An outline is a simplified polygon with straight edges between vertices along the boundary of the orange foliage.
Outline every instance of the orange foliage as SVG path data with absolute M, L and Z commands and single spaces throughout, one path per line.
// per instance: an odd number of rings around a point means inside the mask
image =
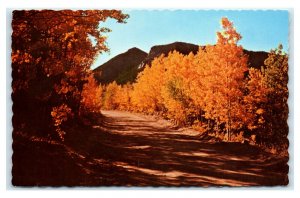
M 164 74 L 165 85 L 162 89 L 162 93 L 163 103 L 166 109 L 167 109 L 167 113 L 166 113 L 168 117 L 175 120 L 177 124 L 181 125 L 182 124 L 186 124 L 189 122 L 189 118 L 197 114 L 198 110 L 194 104 L 192 99 L 192 95 L 191 82 L 194 76 L 193 69 L 195 65 L 193 64 L 194 60 L 194 55 L 191 53 L 190 55 L 186 56 L 174 51 L 175 52 L 169 54 L 165 61 L 165 66 L 167 69 Z
M 132 98 L 132 103 L 134 110 L 143 112 L 148 113 L 152 113 L 162 111 L 164 111 L 163 100 L 161 96 L 161 90 L 164 85 L 165 81 L 164 76 L 163 77 L 165 70 L 164 57 L 163 55 L 153 60 L 151 67 L 147 65 L 143 71 L 139 74 L 137 78 L 137 82 L 133 86 L 133 92 L 131 96 Z
M 289 94 L 288 89 L 288 55 L 283 52 L 283 46 L 279 45 L 277 49 L 271 51 L 268 56 L 264 63 L 265 65 L 264 75 L 266 84 L 268 88 L 267 98 L 268 100 L 265 111 L 266 115 L 266 123 L 264 132 L 263 139 L 268 139 L 269 142 L 275 142 L 279 145 L 278 150 L 282 150 L 287 153 L 288 141 L 287 137 L 289 129 L 287 122 L 288 117 L 289 113 L 288 102 L 287 104 Z
M 105 93 L 103 99 L 103 108 L 106 109 L 117 109 L 118 107 L 117 99 L 119 92 L 120 87 L 114 80 L 112 83 L 108 84 L 105 88 Z
M 146 66 L 144 70 L 138 76 L 136 81 L 133 85 L 133 90 L 130 96 L 131 109 L 135 111 L 141 111 L 147 113 L 158 113 L 176 121 L 179 124 L 192 124 L 196 122 L 201 125 L 204 121 L 203 118 L 212 120 L 218 125 L 225 124 L 228 133 L 233 129 L 240 129 L 245 119 L 245 110 L 242 104 L 243 100 L 243 95 L 244 75 L 247 70 L 247 58 L 243 53 L 243 48 L 236 43 L 242 38 L 234 28 L 232 23 L 224 17 L 221 22 L 223 27 L 223 31 L 218 33 L 218 41 L 216 46 L 206 46 L 205 49 L 200 48 L 196 55 L 191 53 L 185 56 L 175 51 L 170 53 L 166 57 L 163 55 L 153 60 L 151 66 Z M 123 94 L 116 94 L 117 98 Z M 120 91 L 120 88 L 115 89 Z
M 102 106 L 103 88 L 100 84 L 99 86 L 98 84 L 94 78 L 93 74 L 90 74 L 87 78 L 87 83 L 84 85 L 83 90 L 81 96 L 82 97 L 81 102 L 81 112 L 97 112 L 99 113 Z
M 79 113 L 82 105 L 88 105 L 83 108 L 90 109 L 95 103 L 89 96 L 93 91 L 97 97 L 101 91 L 96 87 L 89 76 L 89 69 L 97 55 L 103 51 L 109 50 L 105 44 L 106 36 L 102 35 L 110 30 L 106 28 L 99 28 L 99 23 L 104 21 L 108 18 L 112 18 L 123 24 L 128 16 L 117 10 L 62 10 L 58 11 L 50 10 L 24 10 L 22 11 L 14 11 L 12 25 L 12 72 L 13 80 L 12 85 L 13 91 L 14 103 L 22 102 L 22 95 L 28 95 L 28 104 L 38 103 L 44 105 L 42 114 L 49 114 L 58 110 L 53 108 L 59 108 L 59 112 L 66 110 L 66 115 L 69 115 L 67 108 L 61 108 L 66 106 L 70 108 L 75 118 L 79 118 Z M 88 77 L 88 84 L 92 84 L 95 89 L 94 91 L 84 86 Z M 49 117 L 47 122 L 48 128 L 52 128 L 50 122 Z M 89 39 L 89 36 L 93 37 L 94 43 Z M 33 114 L 36 112 L 25 112 L 28 114 Z M 83 88 L 87 89 L 82 95 Z M 37 115 L 40 112 L 36 111 Z
M 118 109 L 127 111 L 131 109 L 131 99 L 130 94 L 132 93 L 133 87 L 130 83 L 123 85 L 118 87 L 115 99 L 115 101 L 118 107 Z
M 245 73 L 248 69 L 247 64 L 248 58 L 243 52 L 242 46 L 238 46 L 237 43 L 241 37 L 234 28 L 232 23 L 223 18 L 221 22 L 224 30 L 222 32 L 218 32 L 218 43 L 214 46 L 207 46 L 199 58 L 205 60 L 205 67 L 202 67 L 204 75 L 202 84 L 205 91 L 205 103 L 204 108 L 206 118 L 210 119 L 214 119 L 217 124 L 225 124 L 228 139 L 230 142 L 230 137 L 232 129 L 236 130 L 242 127 L 246 119 L 245 110 L 245 106 L 242 104 L 243 100 L 244 79 Z
M 62 104 L 62 105 L 55 107 L 52 108 L 51 114 L 54 124 L 54 125 L 56 128 L 56 132 L 58 133 L 59 137 L 62 141 L 64 140 L 65 130 L 64 132 L 61 128 L 62 123 L 68 120 L 69 117 L 74 115 L 73 114 L 71 108 L 69 108 L 66 104 Z
M 238 43 L 242 37 L 235 29 L 232 22 L 226 18 L 222 18 L 221 23 L 223 30 L 217 33 L 218 39 L 216 45 L 201 46 L 196 54 L 184 55 L 178 52 L 174 51 L 156 58 L 139 73 L 135 83 L 121 86 L 114 82 L 107 85 L 104 100 L 104 108 L 136 111 L 148 114 L 159 114 L 174 121 L 178 125 L 191 125 L 202 133 L 206 131 L 213 131 L 216 137 L 226 141 L 234 141 L 243 142 L 248 139 L 255 143 L 257 137 L 268 136 L 266 130 L 271 130 L 266 126 L 278 126 L 269 118 L 276 113 L 272 110 L 281 107 L 286 110 L 286 103 L 273 98 L 281 96 L 285 102 L 287 97 L 287 57 L 279 50 L 271 52 L 266 62 L 266 70 L 248 69 L 248 58 L 243 49 Z M 288 115 L 277 113 L 277 118 Z M 267 125 L 267 119 L 272 123 Z M 273 100 L 272 105 L 268 104 Z
M 248 111 L 249 117 L 247 124 L 249 129 L 255 134 L 257 143 L 260 144 L 267 144 L 267 147 L 272 147 L 272 152 L 283 151 L 286 155 L 288 144 L 288 138 L 287 140 L 288 128 L 287 122 L 288 116 L 288 107 L 287 103 L 288 97 L 288 89 L 287 85 L 288 81 L 288 56 L 282 51 L 282 47 L 281 45 L 276 49 L 271 51 L 264 63 L 265 63 L 261 70 L 255 69 L 249 69 L 249 79 L 246 86 L 248 93 L 244 99 Z
M 266 83 L 265 78 L 261 71 L 253 68 L 252 67 L 249 71 L 249 79 L 247 83 L 246 88 L 247 88 L 249 93 L 244 97 L 245 103 L 247 110 L 248 119 L 247 121 L 247 125 L 250 130 L 259 129 L 261 129 L 265 124 L 266 114 L 265 116 L 266 111 L 265 108 L 268 101 L 267 97 L 269 90 Z

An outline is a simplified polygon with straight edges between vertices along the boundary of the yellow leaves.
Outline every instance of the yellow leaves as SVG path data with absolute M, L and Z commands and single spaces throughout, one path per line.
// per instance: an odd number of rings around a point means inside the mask
M 29 63 L 33 61 L 33 58 L 29 53 L 25 52 L 22 53 L 20 50 L 16 50 L 15 52 L 14 50 L 11 56 L 12 63 L 21 64 L 25 63 Z
M 76 25 L 77 24 L 77 20 L 73 19 L 71 22 L 71 24 Z
M 221 23 L 223 30 L 222 32 L 217 32 L 217 36 L 218 40 L 217 44 L 223 44 L 221 45 L 227 44 L 231 44 L 235 45 L 242 37 L 241 36 L 236 30 L 234 27 L 232 22 L 228 20 L 229 19 L 224 17 L 221 19 Z
M 72 47 L 72 43 L 70 42 L 68 42 L 67 47 L 69 49 L 73 48 Z
M 260 115 L 264 113 L 264 109 L 260 108 L 256 110 L 256 114 Z
M 29 72 L 22 76 L 22 83 L 24 80 L 24 86 L 28 81 L 37 76 L 45 75 L 51 77 L 62 74 L 66 68 L 74 67 L 82 73 L 89 67 L 93 61 L 95 56 L 103 50 L 107 49 L 105 42 L 105 38 L 102 38 L 101 32 L 98 26 L 100 22 L 104 21 L 108 18 L 112 18 L 122 23 L 128 16 L 123 14 L 120 10 L 88 10 L 84 11 L 62 10 L 58 11 L 50 10 L 24 10 L 20 11 L 14 11 L 12 25 L 13 29 L 12 40 L 13 52 L 11 57 L 16 71 L 22 71 L 23 64 L 31 65 L 25 70 Z M 98 36 L 97 45 L 102 47 L 97 48 L 93 47 L 87 37 L 89 33 Z M 35 57 L 43 57 L 43 61 L 39 58 Z M 64 88 L 63 93 L 68 92 Z M 46 71 L 42 74 L 40 71 Z
M 260 124 L 260 125 L 265 123 L 265 121 L 263 117 L 260 117 L 258 120 L 258 124 Z
M 65 71 L 65 74 L 67 78 L 76 78 L 77 73 L 76 72 L 75 70 L 68 70 L 70 71 Z
M 59 106 L 53 107 L 51 113 L 52 119 L 56 128 L 57 129 L 55 129 L 59 136 L 62 141 L 64 140 L 64 137 L 65 133 L 61 128 L 62 123 L 68 120 L 69 117 L 73 116 L 72 110 L 67 105 L 63 103 L 63 104 Z
M 62 79 L 60 83 L 61 84 L 55 84 L 54 87 L 55 91 L 59 94 L 63 94 L 65 95 L 69 92 L 75 90 L 73 89 L 75 88 L 70 85 L 69 84 L 66 80 Z
M 233 23 L 232 25 L 232 21 L 231 23 L 228 19 L 229 18 L 223 17 L 221 19 L 221 24 L 224 29 L 226 29 L 232 27 Z
M 83 57 L 77 54 L 73 56 L 73 60 L 74 62 L 79 64 L 80 63 L 83 61 Z
M 129 84 L 125 84 L 118 88 L 117 91 L 115 101 L 117 103 L 118 109 L 123 110 L 130 110 L 131 108 L 131 103 L 130 105 L 131 99 L 131 94 L 133 90 L 133 89 L 132 85 Z
M 101 85 L 98 85 L 92 74 L 88 76 L 87 79 L 88 82 L 84 85 L 83 90 L 81 94 L 82 99 L 81 100 L 81 106 L 82 106 L 81 110 L 87 112 L 100 112 L 100 110 L 102 106 L 103 89 Z
M 130 110 L 138 110 L 133 108 L 133 102 L 132 104 L 133 97 L 137 97 L 133 95 L 133 86 L 129 84 L 122 85 L 116 85 L 118 84 L 114 81 L 106 86 L 103 101 L 103 107 L 106 109 L 111 109 Z
M 106 86 L 105 91 L 104 97 L 103 100 L 103 107 L 106 109 L 116 109 L 118 107 L 118 103 L 116 101 L 118 97 L 120 86 L 119 87 L 115 81 Z
M 52 108 L 51 115 L 53 119 L 55 127 L 56 126 L 62 125 L 61 124 L 62 122 L 67 120 L 69 115 L 72 115 L 72 111 L 71 108 L 69 108 L 66 104 L 62 104 L 62 105 L 55 107 Z
M 102 32 L 98 27 L 100 22 L 104 21 L 108 18 L 112 18 L 120 22 L 124 22 L 128 16 L 123 14 L 121 10 L 61 10 L 57 11 L 51 10 L 13 10 L 12 27 L 12 54 L 11 54 L 13 82 L 12 83 L 13 93 L 18 99 L 23 98 L 18 90 L 23 90 L 25 94 L 30 96 L 28 100 L 30 105 L 35 102 L 44 104 L 41 109 L 48 109 L 37 112 L 50 113 L 52 117 L 42 115 L 52 122 L 59 137 L 63 140 L 64 135 L 63 126 L 66 121 L 73 117 L 72 115 L 76 113 L 76 118 L 78 118 L 81 106 L 84 110 L 93 111 L 99 111 L 102 104 L 102 95 L 103 89 L 97 85 L 95 81 L 88 79 L 88 83 L 84 86 L 86 76 L 89 75 L 88 70 L 97 55 L 107 48 Z M 92 46 L 90 41 L 86 39 L 88 34 L 94 35 L 97 39 L 97 46 Z M 51 112 L 47 111 L 50 107 Z M 23 100 L 15 100 L 19 102 Z
M 67 32 L 66 34 L 65 32 L 65 37 L 63 39 L 64 41 L 69 40 L 69 39 L 74 37 L 75 32 Z
M 18 49 L 17 51 L 12 53 L 11 57 L 12 63 L 18 62 L 16 61 L 18 60 L 20 51 Z
M 271 90 L 267 87 L 264 75 L 261 70 L 256 69 L 252 68 L 249 70 L 249 74 L 248 78 L 249 78 L 245 87 L 248 92 L 248 93 L 244 98 L 244 103 L 247 108 L 248 114 L 247 118 L 248 127 L 250 130 L 254 130 L 254 129 L 263 131 L 262 127 L 265 123 L 265 119 L 267 116 L 267 112 L 268 110 L 266 108 L 268 104 L 268 95 L 270 91 Z M 248 126 L 253 126 L 251 127 Z
M 248 59 L 243 53 L 242 48 L 235 43 L 241 38 L 234 28 L 232 23 L 226 17 L 221 20 L 223 31 L 217 33 L 218 39 L 217 45 L 213 46 L 207 46 L 204 51 L 201 48 L 195 57 L 199 60 L 196 69 L 196 71 L 199 76 L 192 84 L 197 94 L 191 93 L 192 97 L 198 100 L 194 103 L 199 105 L 205 112 L 206 118 L 214 120 L 219 123 L 225 125 L 225 129 L 229 131 L 233 129 L 236 130 L 242 127 L 245 118 L 242 116 L 246 114 L 246 109 L 242 102 L 244 83 L 244 75 L 248 68 L 247 65 Z
M 161 90 L 164 85 L 166 79 L 164 74 L 167 68 L 165 62 L 165 58 L 163 55 L 159 57 L 154 59 L 151 64 L 151 67 L 147 66 L 145 68 L 138 76 L 137 81 L 133 86 L 132 101 L 133 105 L 137 110 L 141 110 L 147 113 L 154 113 L 155 111 L 159 111 L 163 109 L 162 99 L 161 94 Z

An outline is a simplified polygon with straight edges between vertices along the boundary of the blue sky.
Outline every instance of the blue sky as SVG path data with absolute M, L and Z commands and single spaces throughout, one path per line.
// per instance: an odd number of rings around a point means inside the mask
M 279 43 L 282 43 L 286 52 L 288 49 L 289 20 L 288 11 L 237 11 L 223 10 L 225 11 L 209 10 L 156 10 L 152 11 L 148 10 L 124 10 L 123 12 L 130 15 L 126 24 L 120 24 L 113 20 L 108 20 L 104 23 L 100 24 L 101 27 L 108 27 L 113 31 L 107 34 L 107 44 L 110 49 L 110 53 L 104 53 L 99 55 L 92 66 L 94 68 L 102 64 L 117 55 L 124 52 L 133 47 L 137 47 L 148 53 L 151 47 L 155 45 L 166 44 L 178 41 L 191 43 L 201 45 L 216 43 L 216 32 L 220 30 L 220 19 L 227 16 L 234 24 L 237 30 L 243 37 L 240 43 L 246 49 L 258 51 L 268 51 L 273 48 L 277 47 Z

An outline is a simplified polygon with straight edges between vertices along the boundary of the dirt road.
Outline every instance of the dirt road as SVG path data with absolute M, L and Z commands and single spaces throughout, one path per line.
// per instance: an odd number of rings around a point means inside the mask
M 287 159 L 274 156 L 252 146 L 232 143 L 208 143 L 200 140 L 198 132 L 188 129 L 175 129 L 168 121 L 138 114 L 116 111 L 102 111 L 103 116 L 86 126 L 71 126 L 65 143 L 50 143 L 39 140 L 35 141 L 23 138 L 19 140 L 14 139 L 13 174 L 13 184 L 19 186 L 139 186 L 249 186 L 261 185 L 265 186 L 284 185 L 288 183 L 287 173 L 288 173 Z
M 107 157 L 114 166 L 119 168 L 123 171 L 112 173 L 115 184 L 134 186 L 200 186 L 223 185 L 229 186 L 282 185 L 287 184 L 288 181 L 287 176 L 288 168 L 286 164 L 287 159 L 281 159 L 266 153 L 252 146 L 232 143 L 216 143 L 212 144 L 203 142 L 199 140 L 197 131 L 187 129 L 174 129 L 168 121 L 138 114 L 118 111 L 101 111 L 106 118 L 105 125 L 107 132 L 113 135 L 114 143 L 110 137 L 106 144 L 110 144 L 111 152 Z

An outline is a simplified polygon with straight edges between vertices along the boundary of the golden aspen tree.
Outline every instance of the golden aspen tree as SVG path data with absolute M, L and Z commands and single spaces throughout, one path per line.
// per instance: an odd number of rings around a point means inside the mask
M 267 98 L 269 90 L 266 83 L 264 73 L 260 70 L 254 68 L 250 68 L 249 71 L 248 79 L 246 87 L 247 94 L 244 98 L 245 105 L 246 109 L 246 113 L 247 119 L 246 123 L 245 123 L 252 133 L 255 137 L 258 136 L 258 138 L 255 138 L 261 140 L 261 137 L 265 135 L 266 129 L 266 120 L 267 112 L 268 98 Z
M 218 40 L 216 45 L 212 46 L 206 46 L 204 55 L 205 57 L 207 67 L 205 69 L 204 85 L 205 89 L 205 99 L 206 103 L 204 107 L 207 118 L 214 119 L 217 124 L 224 124 L 225 126 L 228 141 L 231 141 L 231 136 L 232 130 L 236 130 L 242 127 L 246 119 L 245 114 L 245 108 L 242 103 L 243 99 L 244 77 L 248 68 L 247 65 L 248 58 L 243 52 L 243 47 L 238 45 L 238 41 L 241 39 L 241 35 L 236 31 L 232 23 L 226 18 L 222 18 L 221 23 L 223 31 L 217 33 Z
M 191 81 L 191 76 L 190 69 L 192 68 L 191 63 L 193 59 L 193 54 L 191 53 L 188 57 L 175 51 L 170 53 L 165 59 L 164 64 L 166 64 L 165 77 L 165 82 L 166 80 L 165 86 L 162 87 L 162 91 L 163 103 L 167 110 L 167 116 L 170 118 L 175 120 L 177 124 L 181 125 L 190 122 L 189 118 L 195 114 L 194 112 L 196 109 L 192 106 L 189 89 L 189 85 Z
M 67 110 L 63 117 L 62 121 L 68 120 L 72 116 L 64 116 L 73 114 L 72 118 L 78 118 L 81 101 L 81 93 L 86 82 L 85 78 L 89 75 L 87 71 L 98 54 L 108 49 L 105 43 L 106 37 L 102 34 L 110 30 L 106 28 L 99 28 L 99 24 L 111 17 L 121 23 L 125 22 L 128 16 L 117 10 L 62 10 L 58 11 L 50 10 L 23 10 L 13 12 L 12 27 L 13 31 L 12 36 L 12 73 L 13 79 L 12 86 L 13 92 L 12 97 L 15 105 L 14 112 L 14 119 L 20 123 L 24 123 L 31 126 L 26 117 L 30 117 L 34 120 L 39 120 L 40 126 L 43 130 L 36 131 L 50 131 L 40 135 L 49 135 L 53 127 L 56 128 L 63 122 L 56 122 L 58 113 Z M 89 37 L 90 35 L 94 38 L 94 44 Z M 25 102 L 28 108 L 22 108 Z M 35 107 L 35 111 L 31 111 L 31 107 Z M 17 124 L 13 128 L 18 129 Z M 52 122 L 51 116 L 55 121 Z
M 133 89 L 133 87 L 130 83 L 126 83 L 128 84 L 122 85 L 118 90 L 117 88 L 117 92 L 115 96 L 115 101 L 117 104 L 119 110 L 125 110 L 127 111 L 131 109 L 131 98 L 130 96 Z
M 154 59 L 151 64 L 151 68 L 147 65 L 143 71 L 138 75 L 136 83 L 133 84 L 132 101 L 133 106 L 136 111 L 141 111 L 147 113 L 164 112 L 164 106 L 162 101 L 161 92 L 161 88 L 165 85 L 164 73 L 166 68 L 164 62 L 163 64 L 164 58 L 163 54 L 159 57 Z
M 121 86 L 117 85 L 116 81 L 112 81 L 114 82 L 108 84 L 105 88 L 105 92 L 103 98 L 103 108 L 106 109 L 110 110 L 113 109 L 117 109 L 118 107 L 117 99 L 118 97 L 120 87 Z
M 87 83 L 84 84 L 83 89 L 81 96 L 81 113 L 87 113 L 91 112 L 95 113 L 99 113 L 102 107 L 103 87 L 97 83 L 92 73 L 87 77 Z

